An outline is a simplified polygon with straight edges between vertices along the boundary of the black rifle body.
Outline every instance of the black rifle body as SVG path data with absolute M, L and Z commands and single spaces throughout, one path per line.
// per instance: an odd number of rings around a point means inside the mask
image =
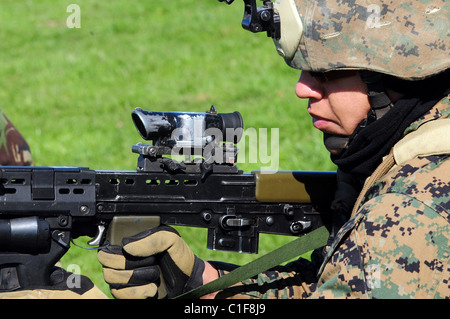
M 162 224 L 208 228 L 207 246 L 212 249 L 238 252 L 257 253 L 259 233 L 266 233 L 299 236 L 328 223 L 330 205 L 336 185 L 335 172 L 259 172 L 245 173 L 236 166 L 238 142 L 242 135 L 243 121 L 239 112 L 219 114 L 213 105 L 206 113 L 172 112 L 152 112 L 136 108 L 132 113 L 132 119 L 140 135 L 147 140 L 153 140 L 152 144 L 137 143 L 131 150 L 139 154 L 136 171 L 99 171 L 81 167 L 0 167 L 0 291 L 27 289 L 49 285 L 51 269 L 70 247 L 71 240 L 83 236 L 94 237 L 88 244 L 97 248 L 107 245 L 120 245 L 123 238 Z M 172 154 L 185 156 L 183 163 L 174 160 Z M 192 160 L 190 156 L 199 152 L 201 156 Z
M 49 274 L 53 266 L 69 248 L 71 239 L 81 236 L 95 237 L 97 245 L 104 245 L 109 240 L 119 243 L 121 239 L 107 233 L 115 221 L 132 216 L 131 220 L 119 227 L 126 228 L 126 234 L 132 235 L 143 229 L 135 226 L 140 220 L 150 216 L 157 216 L 158 223 L 208 228 L 207 244 L 210 249 L 252 253 L 257 253 L 259 233 L 290 235 L 302 235 L 323 225 L 329 214 L 329 207 L 335 186 L 335 172 L 278 172 L 270 178 L 277 180 L 277 174 L 289 176 L 306 190 L 306 198 L 274 202 L 263 193 L 258 195 L 263 174 L 255 172 L 249 173 L 228 169 L 229 166 L 213 165 L 206 178 L 200 173 L 185 173 L 122 171 L 98 171 L 76 167 L 0 167 L 0 291 L 6 291 L 48 285 Z M 279 186 L 275 184 L 265 189 L 280 191 Z

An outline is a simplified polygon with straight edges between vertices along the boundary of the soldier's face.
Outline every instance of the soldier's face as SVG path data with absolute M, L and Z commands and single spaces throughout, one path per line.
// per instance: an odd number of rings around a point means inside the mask
M 299 98 L 309 98 L 308 111 L 312 117 L 314 127 L 325 133 L 343 135 L 351 135 L 361 121 L 366 118 L 370 108 L 366 85 L 361 79 L 358 72 L 354 71 L 336 71 L 323 74 L 319 74 L 303 71 L 299 80 L 296 86 L 296 93 Z

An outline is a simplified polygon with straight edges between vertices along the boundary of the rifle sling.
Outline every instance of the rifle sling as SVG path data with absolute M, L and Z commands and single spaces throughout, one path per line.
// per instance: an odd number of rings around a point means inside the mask
M 215 280 L 178 296 L 173 299 L 197 299 L 203 296 L 229 287 L 237 283 L 252 277 L 269 269 L 308 252 L 326 245 L 329 235 L 328 230 L 323 226 L 278 248 L 273 251 L 254 260 L 243 266 L 239 267 L 227 274 Z

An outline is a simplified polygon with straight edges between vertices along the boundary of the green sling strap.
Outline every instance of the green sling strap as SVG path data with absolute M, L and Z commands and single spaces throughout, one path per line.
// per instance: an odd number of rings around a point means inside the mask
M 300 255 L 326 245 L 329 235 L 328 230 L 323 226 L 282 246 L 267 254 L 243 266 L 239 267 L 227 274 L 213 281 L 176 297 L 174 299 L 197 299 L 204 295 L 224 289 L 231 286 L 236 283 L 243 281 L 267 270 L 283 263 Z

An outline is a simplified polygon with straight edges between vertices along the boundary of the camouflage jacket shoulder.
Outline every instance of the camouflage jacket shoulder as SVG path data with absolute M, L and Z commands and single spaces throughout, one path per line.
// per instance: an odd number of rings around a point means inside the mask
M 368 190 L 355 216 L 341 229 L 328 253 L 326 261 L 322 266 L 321 275 L 316 293 L 320 296 L 330 297 L 393 298 L 413 298 L 450 297 L 449 259 L 450 165 L 450 142 L 447 138 L 432 141 L 436 149 L 442 150 L 442 144 L 446 144 L 448 152 L 429 153 L 422 156 L 415 156 L 394 167 Z M 447 96 L 426 114 L 410 126 L 405 132 L 405 137 L 414 132 L 419 132 L 425 124 L 450 118 L 450 104 Z M 447 130 L 450 134 L 450 125 Z
M 3 166 L 11 165 L 12 166 L 28 166 L 33 164 L 32 156 L 29 145 L 21 134 L 11 122 L 4 114 L 1 110 L 0 113 L 0 165 Z
M 440 202 L 449 196 L 450 186 L 448 186 L 450 179 L 449 171 L 445 169 L 447 167 L 450 153 L 450 141 L 434 139 L 436 137 L 420 128 L 430 124 L 438 124 L 440 121 L 445 126 L 444 130 L 436 131 L 440 133 L 450 132 L 450 111 L 450 102 L 448 96 L 440 101 L 437 105 L 408 127 L 405 131 L 405 137 L 394 146 L 394 158 L 396 163 L 392 169 L 369 189 L 362 201 L 364 203 L 378 196 L 389 193 L 396 193 L 414 197 L 421 201 L 442 214 L 444 218 L 450 219 L 448 211 L 441 208 Z M 406 154 L 397 155 L 395 151 L 397 147 L 409 137 L 413 134 L 417 136 L 429 135 L 428 138 L 422 138 L 421 142 L 416 139 L 411 141 L 411 147 L 406 149 Z M 440 186 L 444 188 L 440 191 L 436 189 Z M 430 176 L 438 176 L 430 180 Z M 427 147 L 419 144 L 423 144 L 428 143 Z M 428 148 L 427 150 L 421 149 L 421 147 Z M 410 149 L 414 146 L 414 150 Z
M 370 199 L 384 194 L 393 193 L 403 194 L 407 196 L 413 197 L 422 202 L 437 212 L 444 218 L 450 221 L 450 140 L 446 139 L 434 139 L 435 136 L 431 136 L 422 143 L 428 143 L 430 152 L 423 150 L 419 144 L 414 145 L 417 150 L 413 153 L 409 155 L 409 159 L 402 163 L 395 157 L 397 164 L 381 179 L 373 186 L 365 196 L 365 201 L 369 201 Z M 450 102 L 448 96 L 440 101 L 437 105 L 410 126 L 405 132 L 405 136 L 414 132 L 420 133 L 420 128 L 428 124 L 442 122 L 445 126 L 444 130 L 438 131 L 440 133 L 445 132 L 450 135 Z

